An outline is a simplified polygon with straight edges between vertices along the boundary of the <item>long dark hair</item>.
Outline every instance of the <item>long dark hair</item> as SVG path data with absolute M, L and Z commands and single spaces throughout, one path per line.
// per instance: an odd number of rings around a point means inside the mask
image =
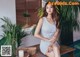
M 57 13 L 55 5 L 52 5 L 53 7 L 52 19 L 56 21 L 56 27 L 60 29 L 59 20 L 59 14 Z M 46 8 L 47 4 L 51 1 L 48 1 L 45 5 L 43 9 L 43 16 L 41 17 L 45 17 L 49 14 L 46 12 Z

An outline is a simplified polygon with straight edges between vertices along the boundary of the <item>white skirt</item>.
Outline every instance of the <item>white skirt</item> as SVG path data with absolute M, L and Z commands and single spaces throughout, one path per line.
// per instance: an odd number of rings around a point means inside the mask
M 51 43 L 50 42 L 41 40 L 40 47 L 40 51 L 45 55 L 47 51 L 49 46 L 50 46 Z M 53 45 L 59 46 L 58 42 L 56 41 Z

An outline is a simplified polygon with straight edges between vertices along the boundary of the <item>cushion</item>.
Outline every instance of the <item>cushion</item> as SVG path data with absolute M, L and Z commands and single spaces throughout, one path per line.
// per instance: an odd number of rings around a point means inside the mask
M 23 30 L 21 31 L 23 31 L 27 34 L 34 34 L 34 29 L 35 31 L 36 24 L 33 25 L 29 27 L 21 29 Z

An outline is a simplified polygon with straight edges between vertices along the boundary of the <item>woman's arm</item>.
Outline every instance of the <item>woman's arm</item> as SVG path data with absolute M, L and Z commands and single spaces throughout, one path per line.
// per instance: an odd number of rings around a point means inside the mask
M 49 41 L 53 43 L 56 41 L 57 41 L 58 37 L 59 37 L 60 31 L 58 28 L 53 36 Z
M 42 17 L 39 21 L 35 31 L 34 36 L 41 39 L 41 40 L 48 41 L 50 41 L 48 39 L 43 37 L 43 36 L 40 35 L 40 31 L 42 24 L 42 20 L 43 22 Z

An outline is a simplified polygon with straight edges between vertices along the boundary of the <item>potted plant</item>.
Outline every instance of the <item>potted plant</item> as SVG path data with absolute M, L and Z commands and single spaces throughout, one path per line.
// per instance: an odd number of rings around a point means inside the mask
M 18 26 L 20 25 L 12 24 L 12 23 L 9 18 L 5 17 L 4 18 L 0 18 L 3 22 L 5 22 L 2 26 L 2 27 L 4 34 L 2 35 L 3 37 L 0 41 L 0 46 L 3 45 L 11 45 L 12 47 L 12 57 L 15 57 L 16 55 L 16 49 L 20 44 L 20 39 L 25 36 L 27 35 L 23 32 L 25 31 L 22 31 L 22 27 Z
M 29 19 L 30 15 L 28 11 L 27 11 L 23 13 L 23 17 L 24 16 L 26 20 L 26 23 L 28 26 L 29 22 L 30 17 Z
M 38 16 L 40 19 L 43 15 L 43 8 L 41 6 L 38 10 Z

